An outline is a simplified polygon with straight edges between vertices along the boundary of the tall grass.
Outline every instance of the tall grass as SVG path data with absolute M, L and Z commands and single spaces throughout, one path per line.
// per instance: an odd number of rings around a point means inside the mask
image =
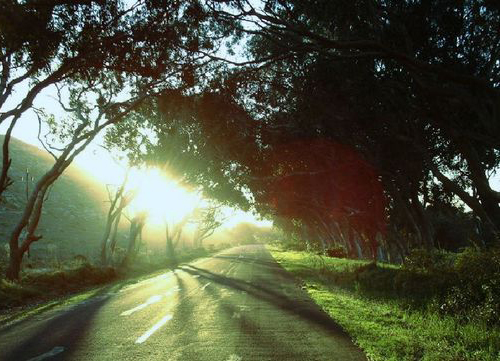
M 350 333 L 354 340 L 365 352 L 370 360 L 378 361 L 387 360 L 401 360 L 452 361 L 467 360 L 496 361 L 500 360 L 500 327 L 496 324 L 488 324 L 487 320 L 479 316 L 464 317 L 440 310 L 449 279 L 445 276 L 432 272 L 426 274 L 392 265 L 383 264 L 375 266 L 367 262 L 342 259 L 319 257 L 306 252 L 290 252 L 271 249 L 272 254 L 283 267 L 291 272 L 298 278 L 313 300 Z

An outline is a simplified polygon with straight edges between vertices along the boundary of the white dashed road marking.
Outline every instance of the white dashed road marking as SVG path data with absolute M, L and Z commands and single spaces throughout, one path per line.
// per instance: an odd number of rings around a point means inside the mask
M 145 342 L 150 336 L 160 328 L 167 322 L 172 319 L 173 315 L 166 315 L 145 333 L 136 340 L 135 343 L 138 344 Z
M 127 316 L 131 315 L 131 314 L 141 310 L 152 304 L 159 302 L 163 297 L 167 297 L 172 295 L 180 290 L 181 289 L 177 286 L 168 291 L 163 295 L 155 295 L 150 297 L 146 302 L 139 305 L 133 308 L 128 310 L 121 313 L 121 316 Z
M 125 311 L 121 313 L 121 316 L 128 316 L 132 314 L 133 313 L 145 308 L 150 305 L 159 302 L 162 298 L 164 296 L 160 295 L 153 295 L 155 296 L 151 296 L 146 302 L 139 305 L 129 310 Z

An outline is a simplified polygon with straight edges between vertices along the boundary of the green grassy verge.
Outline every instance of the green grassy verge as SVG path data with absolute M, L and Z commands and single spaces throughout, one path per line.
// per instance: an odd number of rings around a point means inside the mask
M 10 282 L 4 279 L 0 279 L 0 309 L 8 309 L 42 301 L 46 301 L 61 297 L 69 294 L 100 285 L 107 284 L 118 279 L 119 275 L 117 271 L 111 267 L 107 268 L 96 267 L 88 264 L 84 264 L 80 266 L 70 269 L 63 269 L 40 273 L 31 273 L 25 276 L 21 283 Z
M 402 271 L 397 266 L 381 265 L 375 269 L 366 262 L 332 258 L 319 257 L 306 252 L 283 251 L 270 247 L 269 249 L 276 260 L 299 279 L 313 300 L 344 328 L 365 352 L 370 360 L 378 361 L 387 360 L 401 361 L 408 360 L 445 361 L 463 361 L 467 360 L 500 361 L 500 328 L 496 326 L 489 326 L 479 321 L 465 321 L 449 315 L 441 315 L 431 307 L 411 306 L 415 304 L 397 294 L 380 289 L 376 292 L 365 292 L 362 285 L 373 281 L 374 285 L 383 283 L 380 278 L 397 277 Z
M 4 310 L 0 314 L 0 325 L 6 326 L 39 314 L 52 309 L 56 309 L 84 301 L 104 292 L 112 292 L 119 289 L 133 280 L 129 279 L 115 282 L 110 284 L 91 287 L 83 291 L 81 289 L 79 292 L 67 294 L 66 295 L 60 294 L 59 295 L 53 294 L 53 299 L 38 299 L 38 302 L 30 303 L 24 303 L 22 306 Z
M 68 269 L 62 269 L 40 273 L 32 273 L 25 275 L 20 283 L 12 282 L 0 278 L 0 323 L 4 324 L 42 312 L 48 309 L 82 301 L 92 297 L 104 290 L 108 291 L 149 278 L 166 271 L 165 262 L 147 263 L 139 260 L 127 269 L 117 269 L 110 267 L 105 268 L 84 264 Z M 191 262 L 197 259 L 209 256 L 220 251 L 222 249 L 198 249 L 180 252 L 176 258 L 179 264 Z

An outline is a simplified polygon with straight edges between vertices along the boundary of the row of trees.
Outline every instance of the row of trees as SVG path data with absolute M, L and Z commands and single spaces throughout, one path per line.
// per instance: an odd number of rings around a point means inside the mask
M 0 123 L 9 123 L 3 146 L 3 160 L 0 178 L 0 196 L 10 185 L 9 169 L 12 162 L 9 152 L 10 137 L 19 119 L 29 111 L 34 110 L 39 118 L 39 138 L 54 158 L 54 166 L 38 180 L 31 193 L 23 214 L 15 223 L 9 239 L 10 254 L 7 278 L 18 279 L 23 256 L 32 243 L 43 237 L 36 233 L 47 191 L 50 187 L 80 153 L 104 130 L 120 122 L 146 99 L 167 89 L 184 89 L 192 87 L 192 69 L 208 69 L 214 61 L 193 50 L 211 51 L 215 40 L 220 39 L 226 31 L 223 25 L 214 23 L 203 15 L 197 2 L 108 1 L 104 2 L 74 1 L 32 1 L 20 2 L 10 0 L 0 3 Z M 56 93 L 62 108 L 67 114 L 67 119 L 56 119 L 50 116 L 44 118 L 45 112 L 35 107 L 37 97 L 46 90 Z M 49 125 L 50 131 L 45 137 L 41 133 L 42 120 Z
M 261 26 L 250 49 L 256 58 L 263 55 L 287 57 L 274 63 L 259 73 L 259 82 L 249 81 L 255 100 L 264 95 L 272 101 L 272 107 L 267 109 L 265 120 L 269 136 L 288 143 L 290 138 L 323 139 L 342 144 L 370 164 L 383 187 L 387 217 L 384 222 L 367 220 L 365 215 L 375 212 L 380 202 L 379 193 L 372 191 L 374 175 L 361 174 L 350 179 L 372 195 L 356 206 L 357 214 L 352 216 L 342 200 L 336 204 L 345 211 L 335 222 L 340 225 L 347 222 L 347 229 L 366 235 L 370 244 L 375 243 L 367 227 L 406 252 L 408 245 L 400 241 L 410 239 L 410 246 L 436 247 L 432 218 L 433 213 L 459 213 L 456 206 L 467 205 L 482 228 L 481 239 L 487 245 L 497 244 L 500 227 L 499 193 L 491 188 L 487 177 L 498 168 L 499 152 L 497 139 L 500 134 L 499 108 L 499 7 L 490 2 L 446 2 L 438 1 L 402 3 L 398 1 L 377 4 L 358 2 L 347 5 L 336 2 L 324 2 L 320 7 L 269 1 L 260 11 L 245 1 L 238 5 L 239 15 Z M 220 8 L 220 14 L 230 21 L 235 16 Z M 345 175 L 342 162 L 332 165 Z M 340 190 L 343 186 L 342 178 L 335 177 Z M 279 135 L 272 134 L 276 127 L 281 130 Z M 314 169 L 323 170 L 326 162 Z M 312 222 L 300 217 L 306 225 Z M 309 192 L 314 200 L 317 196 Z
M 434 214 L 472 217 L 480 229 L 479 246 L 497 245 L 500 226 L 500 194 L 490 187 L 489 177 L 499 166 L 500 7 L 491 1 L 334 1 L 227 0 L 147 2 L 28 1 L 20 3 L 13 1 L 2 2 L 0 14 L 1 39 L 0 122 L 10 122 L 4 142 L 0 191 L 4 191 L 10 183 L 8 141 L 18 119 L 33 107 L 35 98 L 46 88 L 57 85 L 62 107 L 71 115 L 66 121 L 48 120 L 64 145 L 58 149 L 48 148 L 55 156 L 55 166 L 35 185 L 24 213 L 10 236 L 9 278 L 17 279 L 23 254 L 38 237 L 35 233 L 46 190 L 98 133 L 106 129 L 108 143 L 128 151 L 132 159 L 164 163 L 190 181 L 203 187 L 207 195 L 245 208 L 251 206 L 308 242 L 319 241 L 323 248 L 342 241 L 348 249 L 362 248 L 375 257 L 380 244 L 404 254 L 410 246 L 436 246 Z M 21 102 L 11 105 L 14 88 L 30 83 Z M 230 56 L 238 49 L 244 50 L 244 59 Z M 464 206 L 472 211 L 465 216 Z
M 102 239 L 100 245 L 100 261 L 102 265 L 108 265 L 119 262 L 122 266 L 128 266 L 133 260 L 137 254 L 141 245 L 143 229 L 148 222 L 148 210 L 135 211 L 131 216 L 127 207 L 132 203 L 137 193 L 137 189 L 129 190 L 127 186 L 130 167 L 125 173 L 122 183 L 118 186 L 107 184 L 109 206 Z M 176 249 L 179 245 L 186 225 L 192 225 L 194 229 L 191 242 L 192 248 L 202 248 L 204 240 L 210 237 L 223 224 L 225 217 L 222 211 L 222 205 L 216 202 L 205 200 L 203 204 L 184 215 L 182 219 L 175 221 L 169 220 L 166 215 L 164 220 L 165 234 L 165 254 L 168 264 L 172 266 L 177 265 L 176 254 Z M 129 228 L 125 255 L 118 261 L 116 254 L 120 231 L 123 227 L 123 218 L 129 222 Z
M 489 179 L 499 167 L 500 111 L 500 7 L 492 1 L 383 1 L 264 1 L 259 3 L 238 1 L 206 1 L 205 10 L 238 34 L 245 34 L 246 60 L 239 62 L 223 54 L 216 56 L 200 51 L 214 60 L 224 58 L 227 66 L 212 74 L 204 88 L 195 93 L 165 92 L 140 111 L 139 124 L 156 132 L 158 141 L 148 145 L 148 157 L 170 162 L 175 152 L 177 170 L 193 173 L 192 179 L 221 197 L 243 204 L 250 202 L 263 214 L 273 217 L 280 226 L 304 240 L 326 248 L 341 242 L 351 254 L 361 253 L 375 258 L 381 247 L 387 252 L 404 256 L 411 247 L 437 247 L 446 237 L 439 234 L 443 218 L 450 224 L 469 224 L 467 232 L 459 237 L 480 247 L 498 245 L 500 226 L 500 194 L 491 187 Z M 126 127 L 116 127 L 114 137 L 128 133 Z M 451 248 L 464 245 L 457 239 Z

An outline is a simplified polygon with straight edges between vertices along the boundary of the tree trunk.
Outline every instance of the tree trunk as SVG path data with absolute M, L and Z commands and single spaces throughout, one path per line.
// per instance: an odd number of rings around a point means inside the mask
M 357 254 L 357 258 L 359 259 L 363 259 L 364 255 L 363 254 L 363 249 L 360 244 L 361 238 L 359 234 L 352 228 L 351 227 L 352 237 L 353 241 L 356 248 Z
M 414 233 L 420 247 L 424 242 L 424 237 L 421 228 L 419 224 L 415 218 L 414 213 L 411 211 L 409 201 L 405 194 L 401 190 L 400 192 L 399 188 L 389 180 L 386 184 L 389 189 L 389 191 L 395 204 L 395 209 L 400 210 L 413 229 Z
M 166 252 L 167 266 L 173 268 L 177 267 L 177 262 L 175 254 L 175 246 L 173 238 L 175 237 L 176 233 L 176 229 L 172 230 L 172 232 L 170 232 L 169 227 L 167 221 L 165 224 L 166 247 Z
M 57 178 L 61 174 L 57 171 L 52 169 L 44 175 L 36 185 L 29 198 L 21 218 L 15 226 L 10 235 L 9 242 L 9 246 L 11 251 L 10 256 L 8 269 L 6 275 L 7 278 L 11 280 L 18 280 L 21 263 L 25 252 L 28 250 L 31 244 L 41 238 L 34 236 L 34 231 L 35 231 L 39 221 L 44 199 L 45 193 L 47 189 Z M 19 239 L 22 232 L 27 226 L 28 228 L 27 236 L 22 242 L 19 246 Z
M 478 187 L 477 186 L 478 183 L 483 183 L 483 180 L 475 180 L 474 183 L 477 189 L 477 193 L 481 202 L 482 207 L 491 220 L 494 227 L 487 228 L 488 232 L 485 236 L 485 241 L 487 245 L 491 245 L 497 243 L 500 239 L 500 209 L 498 201 L 498 197 L 495 191 L 490 188 L 489 184 Z M 472 174 L 470 178 L 475 178 Z
M 201 243 L 202 239 L 201 240 L 202 235 L 199 233 L 201 233 L 199 229 L 200 228 L 197 228 L 194 235 L 193 240 L 193 248 L 199 248 L 201 247 Z
M 370 253 L 371 260 L 375 263 L 377 263 L 377 257 L 378 243 L 375 235 L 370 232 L 371 233 L 365 233 L 363 238 L 365 238 L 365 243 L 367 243 Z
M 11 281 L 18 281 L 19 279 L 20 272 L 21 268 L 22 256 L 16 246 L 16 248 L 11 247 L 9 251 L 9 265 L 6 271 L 6 278 Z
M 11 136 L 12 131 L 17 121 L 17 116 L 11 122 L 7 131 L 4 137 L 3 146 L 2 145 L 3 153 L 2 168 L 0 178 L 0 200 L 2 199 L 2 195 L 5 190 L 13 183 L 12 179 L 8 175 L 9 169 L 11 165 L 12 160 L 9 154 L 9 144 Z
M 177 266 L 177 261 L 175 253 L 175 248 L 173 243 L 172 238 L 168 237 L 166 243 L 166 248 L 167 264 L 169 267 L 173 267 Z
M 485 231 L 486 235 L 486 243 L 491 243 L 498 239 L 499 229 L 495 226 L 495 222 L 492 221 L 489 214 L 481 203 L 456 184 L 442 173 L 439 170 L 436 165 L 431 165 L 432 172 L 438 180 L 442 183 L 444 188 L 448 189 L 449 192 L 453 193 L 459 197 L 465 204 L 470 207 L 473 211 L 481 220 L 484 226 Z
M 491 188 L 483 165 L 476 151 L 469 141 L 463 140 L 459 145 L 462 151 L 463 155 L 467 162 L 470 173 L 470 178 L 473 182 L 482 205 L 495 227 L 495 234 L 490 235 L 493 239 L 486 240 L 491 242 L 498 238 L 498 233 L 500 230 L 500 208 L 499 204 L 500 200 L 500 194 Z
M 349 245 L 350 250 L 349 251 L 349 257 L 353 259 L 357 259 L 359 258 L 359 254 L 357 248 L 354 238 L 354 233 L 351 227 L 349 225 L 347 228 L 347 237 Z
M 404 263 L 406 255 L 408 253 L 406 248 L 404 247 L 399 238 L 398 235 L 396 235 L 395 240 L 395 244 L 401 260 L 401 263 Z
M 144 222 L 142 219 L 133 219 L 130 226 L 129 239 L 127 251 L 125 256 L 122 262 L 122 266 L 128 266 L 134 257 L 136 252 L 136 241 L 142 229 Z
M 117 216 L 114 222 L 114 224 L 111 237 L 110 239 L 109 256 L 110 260 L 113 256 L 116 248 L 117 238 L 118 228 L 121 218 L 121 211 Z
M 433 248 L 434 244 L 433 228 L 425 211 L 418 197 L 417 192 L 413 192 L 411 198 L 412 203 L 411 203 L 417 217 L 418 222 L 420 231 L 421 238 L 425 248 L 429 250 Z
M 107 224 L 109 223 L 107 222 L 104 235 L 101 242 L 101 251 L 100 255 L 101 263 L 102 265 L 106 265 L 108 260 L 107 251 L 108 239 L 111 227 L 112 226 Z
M 101 242 L 101 254 L 100 256 L 102 265 L 106 265 L 108 261 L 107 251 L 109 238 L 111 231 L 114 219 L 116 214 L 114 213 L 117 200 L 118 200 L 118 193 L 115 198 L 111 202 L 109 210 L 107 216 L 105 228 L 103 236 Z
M 458 130 L 453 127 L 446 127 L 445 130 L 449 136 L 455 143 L 461 155 L 466 162 L 469 172 L 469 177 L 477 191 L 477 195 L 479 200 L 472 196 L 440 172 L 436 165 L 430 164 L 433 173 L 443 184 L 448 189 L 462 199 L 474 212 L 483 221 L 485 230 L 484 238 L 487 245 L 498 243 L 500 239 L 500 193 L 493 190 L 490 186 L 489 181 L 486 175 L 485 168 L 473 144 L 466 138 Z

